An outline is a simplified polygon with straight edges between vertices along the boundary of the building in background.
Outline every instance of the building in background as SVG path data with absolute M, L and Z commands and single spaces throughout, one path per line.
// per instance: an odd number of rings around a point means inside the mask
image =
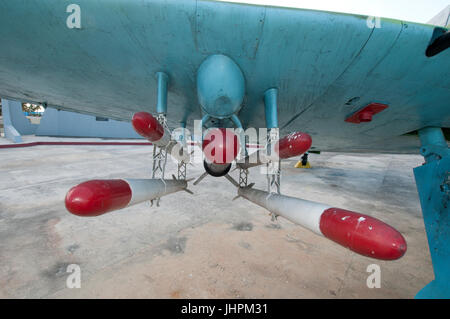
M 21 102 L 4 99 L 2 99 L 2 109 L 3 131 L 5 137 L 16 143 L 22 142 L 22 135 L 52 136 L 63 137 L 78 137 L 128 139 L 141 138 L 133 129 L 131 123 L 114 120 L 71 112 L 57 110 L 53 108 L 47 108 L 40 118 L 40 114 L 34 114 L 37 116 L 27 116 L 23 110 Z

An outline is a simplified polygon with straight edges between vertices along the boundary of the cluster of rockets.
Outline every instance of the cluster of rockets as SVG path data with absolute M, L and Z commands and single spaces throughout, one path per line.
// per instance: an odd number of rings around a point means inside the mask
M 404 237 L 394 228 L 379 220 L 369 216 L 319 203 L 254 189 L 252 185 L 238 188 L 238 195 L 266 209 L 276 216 L 281 216 L 317 234 L 325 237 L 361 255 L 382 260 L 397 260 L 405 254 L 407 247 Z M 93 180 L 82 183 L 72 188 L 66 195 L 65 204 L 68 211 L 76 216 L 89 217 L 98 216 L 143 202 L 153 200 L 180 191 L 187 190 L 188 182 L 184 180 L 154 179 L 116 179 L 114 180 Z M 208 129 L 203 138 L 202 145 L 207 171 L 214 176 L 221 176 L 220 171 L 228 172 L 239 151 L 239 138 L 230 130 L 219 128 Z M 311 137 L 307 133 L 297 132 L 280 139 L 277 143 L 267 145 L 265 150 L 259 150 L 246 157 L 243 161 L 236 162 L 237 168 L 246 169 L 261 165 L 272 159 L 287 159 L 301 155 L 308 151 L 312 143 Z M 140 112 L 133 115 L 132 124 L 135 131 L 158 147 L 165 148 L 168 153 L 174 153 L 178 161 L 188 163 L 190 155 L 179 142 L 173 140 L 170 131 L 149 113 Z M 215 175 L 209 172 L 220 172 Z M 172 152 L 175 147 L 178 151 Z

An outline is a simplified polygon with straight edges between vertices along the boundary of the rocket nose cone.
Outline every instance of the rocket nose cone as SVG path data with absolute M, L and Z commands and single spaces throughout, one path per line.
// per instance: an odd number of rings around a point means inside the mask
M 406 253 L 407 247 L 405 239 L 397 230 L 383 222 L 372 217 L 341 209 L 335 208 L 331 208 L 323 212 L 320 221 L 320 230 L 324 236 L 359 254 L 369 257 L 382 260 L 396 260 L 402 257 Z
M 70 189 L 65 198 L 65 205 L 67 210 L 71 213 L 78 216 L 95 216 L 100 214 L 93 214 L 94 211 L 99 211 L 95 207 L 94 193 L 87 187 L 83 187 L 83 185 L 79 185 Z
M 132 125 L 135 131 L 140 135 L 154 142 L 158 141 L 164 134 L 164 129 L 155 117 L 153 117 L 150 113 L 144 112 L 138 112 L 133 115 L 132 121 Z
M 310 135 L 306 133 L 300 132 L 294 132 L 283 138 L 279 140 L 275 147 L 281 159 L 285 159 L 301 155 L 308 151 L 312 145 L 312 139 Z
M 93 180 L 78 185 L 69 190 L 65 199 L 65 205 L 67 210 L 72 214 L 83 217 L 91 217 L 101 215 L 108 212 L 122 208 L 127 206 L 131 199 L 131 190 L 127 182 L 120 180 Z
M 406 253 L 407 247 L 406 241 L 402 235 L 394 228 L 376 219 L 368 219 L 368 221 L 373 226 L 368 226 L 367 229 L 373 228 L 370 232 L 374 232 L 371 235 L 366 233 L 362 230 L 356 235 L 355 240 L 359 240 L 363 241 L 367 235 L 366 244 L 358 248 L 366 252 L 366 256 L 382 260 L 391 260 L 389 261 L 400 259 Z M 372 236 L 371 240 L 367 239 Z M 361 229 L 365 229 L 363 225 Z
M 393 239 L 391 244 L 392 250 L 390 254 L 388 255 L 392 258 L 389 260 L 395 260 L 399 259 L 404 256 L 407 250 L 407 244 L 405 239 L 404 238 L 401 234 L 397 232 L 397 236 Z
M 368 247 L 359 247 L 360 251 L 364 251 L 366 256 L 382 260 L 392 261 L 397 260 L 404 256 L 407 250 L 407 246 L 406 241 L 402 235 L 396 230 L 390 226 L 384 223 L 385 226 L 374 233 L 372 241 L 370 245 L 366 244 Z

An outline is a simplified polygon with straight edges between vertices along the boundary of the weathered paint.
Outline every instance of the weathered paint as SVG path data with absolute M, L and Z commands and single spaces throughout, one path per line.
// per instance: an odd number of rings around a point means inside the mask
M 450 298 L 450 189 L 450 149 L 448 148 L 441 129 L 430 127 L 419 131 L 420 137 L 422 144 L 421 152 L 426 160 L 425 164 L 414 169 L 414 172 L 422 210 L 434 272 L 435 280 L 430 283 L 417 294 L 416 298 Z
M 386 260 L 396 260 L 402 257 L 406 253 L 407 247 L 406 241 L 398 231 L 381 221 L 369 216 L 354 212 L 328 206 L 323 204 L 277 194 L 270 194 L 267 192 L 246 187 L 238 190 L 239 195 L 260 206 L 265 208 L 274 214 L 285 218 L 293 222 L 333 241 L 361 255 L 375 259 Z
M 302 132 L 293 132 L 278 141 L 275 146 L 275 150 L 278 154 L 279 158 L 286 159 L 302 155 L 309 150 L 312 144 L 312 139 L 310 135 Z
M 324 236 L 343 246 L 348 248 L 353 251 L 364 256 L 384 260 L 396 260 L 402 257 L 406 252 L 407 246 L 404 237 L 395 229 L 381 221 L 372 217 L 349 211 L 337 208 L 329 208 L 321 214 L 320 225 L 320 230 Z
M 264 92 L 270 88 L 278 88 L 278 119 L 282 135 L 300 129 L 313 135 L 315 150 L 360 150 L 416 152 L 417 144 L 395 137 L 428 126 L 450 127 L 449 105 L 450 87 L 445 79 L 450 71 L 450 51 L 445 51 L 432 58 L 426 58 L 425 51 L 435 30 L 433 26 L 381 19 L 381 28 L 368 28 L 366 17 L 318 11 L 206 1 L 119 0 L 77 1 L 81 8 L 82 29 L 69 29 L 66 25 L 66 3 L 56 0 L 28 1 L 6 0 L 0 3 L 0 36 L 3 48 L 0 52 L 0 96 L 33 102 L 43 102 L 63 109 L 129 121 L 133 114 L 143 110 L 156 111 L 157 91 L 156 73 L 162 71 L 170 77 L 167 114 L 170 126 L 175 127 L 184 121 L 191 130 L 194 120 L 203 118 L 196 92 L 196 73 L 202 62 L 210 55 L 223 54 L 233 59 L 243 72 L 246 82 L 246 94 L 239 116 L 244 127 L 265 127 Z M 342 123 L 348 116 L 372 101 L 389 104 L 389 109 L 381 113 L 370 123 L 355 125 Z M 41 48 L 30 53 L 29 47 Z M 346 104 L 357 96 L 357 102 Z

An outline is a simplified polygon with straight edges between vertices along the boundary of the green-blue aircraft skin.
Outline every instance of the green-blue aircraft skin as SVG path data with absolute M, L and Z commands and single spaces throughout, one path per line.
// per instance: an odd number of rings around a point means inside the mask
M 430 58 L 424 54 L 433 37 L 436 26 L 385 19 L 369 24 L 366 16 L 298 9 L 210 1 L 116 0 L 78 0 L 74 1 L 48 0 L 1 0 L 0 5 L 0 97 L 42 103 L 62 109 L 127 121 L 138 111 L 156 112 L 156 71 L 166 72 L 170 78 L 167 115 L 170 127 L 177 127 L 184 121 L 192 129 L 193 121 L 202 119 L 196 88 L 197 68 L 211 54 L 226 54 L 239 65 L 245 77 L 246 93 L 243 105 L 238 115 L 245 127 L 265 127 L 263 92 L 270 88 L 278 88 L 278 119 L 282 135 L 299 130 L 307 132 L 313 137 L 314 149 L 324 151 L 367 151 L 405 153 L 419 153 L 419 145 L 416 138 L 404 134 L 429 126 L 450 127 L 450 49 Z M 348 116 L 372 102 L 388 104 L 389 108 L 375 116 L 370 123 L 355 124 L 344 122 Z M 66 7 L 74 2 L 81 7 L 81 28 L 68 28 Z

